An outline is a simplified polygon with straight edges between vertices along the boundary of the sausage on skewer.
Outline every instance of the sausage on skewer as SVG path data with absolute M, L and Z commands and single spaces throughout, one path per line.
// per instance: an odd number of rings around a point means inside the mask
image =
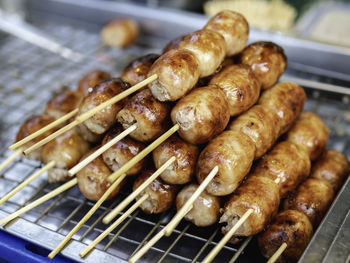
M 262 90 L 268 89 L 274 85 L 285 70 L 287 65 L 287 59 L 282 48 L 276 44 L 271 42 L 260 41 L 251 44 L 246 47 L 241 53 L 239 57 L 239 62 L 246 65 L 250 66 L 257 78 L 262 84 Z
M 99 83 L 112 77 L 111 76 L 109 73 L 108 73 L 98 69 L 87 73 L 87 74 L 82 77 L 79 81 L 77 90 L 82 93 L 84 97 L 91 93 L 94 87 Z

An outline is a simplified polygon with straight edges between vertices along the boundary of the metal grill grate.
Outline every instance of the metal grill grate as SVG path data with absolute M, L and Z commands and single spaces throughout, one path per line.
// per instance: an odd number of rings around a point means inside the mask
M 5 149 L 13 140 L 20 125 L 30 115 L 42 112 L 46 103 L 52 95 L 66 87 L 74 88 L 81 76 L 92 69 L 99 68 L 112 72 L 117 76 L 128 61 L 137 56 L 159 50 L 143 45 L 137 45 L 124 51 L 102 48 L 98 34 L 67 26 L 40 22 L 37 26 L 51 34 L 63 44 L 92 58 L 83 64 L 76 64 L 10 36 L 0 35 L 0 73 L 1 77 L 0 98 L 1 131 L 0 138 L 0 162 L 10 153 Z M 143 259 L 150 262 L 198 262 L 215 246 L 221 235 L 217 225 L 203 229 L 197 228 L 187 222 L 182 222 L 170 238 L 162 238 Z M 53 248 L 60 240 L 49 240 L 51 231 L 63 235 L 67 234 L 82 217 L 94 204 L 84 198 L 75 187 L 25 214 L 21 218 L 40 226 L 41 236 L 48 235 L 46 242 L 39 242 L 48 248 Z M 169 221 L 175 211 L 155 216 L 146 215 L 137 210 L 128 219 L 97 246 L 98 250 L 125 260 L 154 235 Z M 305 110 L 318 113 L 326 122 L 331 131 L 329 147 L 344 152 L 350 158 L 350 123 L 349 98 L 338 96 L 334 99 L 326 98 L 322 92 L 310 90 Z M 49 185 L 44 174 L 0 207 L 0 216 L 13 212 L 55 188 L 57 184 Z M 26 177 L 40 168 L 40 163 L 19 158 L 0 174 L 0 193 L 6 193 L 23 181 Z M 106 227 L 101 221 L 104 215 L 125 196 L 131 186 L 127 186 L 125 192 L 119 194 L 115 200 L 106 202 L 80 230 L 73 238 L 79 242 L 87 244 L 99 235 Z M 237 247 L 228 244 L 218 256 L 215 262 L 234 262 L 246 246 L 253 248 L 255 262 L 262 261 L 249 238 Z M 24 220 L 19 220 L 13 225 L 6 225 L 5 230 L 22 235 L 21 231 L 26 232 Z M 65 255 L 78 260 L 78 247 L 73 244 L 65 250 Z M 90 256 L 85 260 L 94 262 Z M 248 257 L 252 257 L 249 252 L 244 254 Z

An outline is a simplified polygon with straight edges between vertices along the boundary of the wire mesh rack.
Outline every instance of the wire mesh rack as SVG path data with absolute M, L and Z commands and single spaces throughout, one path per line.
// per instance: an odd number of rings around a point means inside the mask
M 111 49 L 101 46 L 98 33 L 75 27 L 44 22 L 35 24 L 67 46 L 86 55 L 89 59 L 83 63 L 78 64 L 66 60 L 11 36 L 0 35 L 0 73 L 1 77 L 0 96 L 0 162 L 11 153 L 5 149 L 13 142 L 18 129 L 24 120 L 31 115 L 43 112 L 46 102 L 56 93 L 66 88 L 74 89 L 81 77 L 91 70 L 98 68 L 112 72 L 116 77 L 131 59 L 144 54 L 160 52 L 152 44 L 155 39 L 147 38 L 149 44 L 140 43 L 126 50 Z M 96 247 L 95 251 L 85 259 L 80 259 L 78 254 L 83 247 L 97 237 L 106 227 L 102 222 L 102 218 L 131 191 L 128 184 L 123 191 L 114 200 L 104 203 L 73 237 L 74 241 L 62 253 L 72 259 L 90 262 L 104 262 L 108 259 L 125 260 L 161 229 L 170 219 L 175 212 L 174 210 L 158 215 L 147 215 L 137 210 Z M 14 223 L 10 223 L 3 228 L 7 231 L 21 236 L 50 249 L 54 248 L 94 204 L 82 196 L 76 186 L 68 191 L 24 214 Z M 218 224 L 208 228 L 198 228 L 187 222 L 181 222 L 170 238 L 164 238 L 151 249 L 142 260 L 148 262 L 196 262 L 201 260 L 215 245 L 221 236 Z M 350 120 L 349 97 L 338 94 L 332 96 L 321 91 L 307 89 L 309 97 L 304 110 L 318 113 L 327 124 L 331 132 L 328 147 L 343 152 L 350 158 Z M 0 207 L 0 217 L 13 212 L 57 187 L 57 184 L 48 184 L 44 174 Z M 6 193 L 19 184 L 29 175 L 40 169 L 41 163 L 20 158 L 0 173 L 0 193 Z M 233 262 L 239 257 L 239 262 L 264 262 L 263 258 L 259 255 L 254 239 L 248 238 L 237 246 L 226 245 L 214 262 Z

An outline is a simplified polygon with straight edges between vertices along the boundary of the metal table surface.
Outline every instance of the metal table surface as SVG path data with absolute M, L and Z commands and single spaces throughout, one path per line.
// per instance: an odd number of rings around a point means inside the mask
M 208 19 L 203 16 L 176 11 L 150 9 L 105 1 L 32 0 L 27 2 L 29 21 L 52 36 L 64 45 L 82 53 L 88 58 L 82 63 L 71 62 L 11 36 L 0 34 L 0 73 L 1 77 L 0 110 L 0 161 L 11 153 L 5 149 L 13 141 L 18 128 L 24 119 L 33 114 L 42 112 L 46 103 L 52 95 L 67 87 L 75 88 L 81 76 L 92 69 L 99 68 L 112 72 L 116 77 L 131 59 L 147 53 L 158 53 L 168 40 L 184 33 L 193 31 L 201 27 Z M 316 112 L 325 120 L 331 132 L 329 148 L 344 152 L 350 159 L 350 93 L 348 89 L 350 80 L 350 50 L 329 46 L 277 34 L 271 34 L 252 30 L 250 41 L 265 40 L 275 41 L 285 48 L 289 61 L 287 73 L 283 76 L 282 80 L 294 80 L 304 86 L 308 94 L 308 100 L 304 110 Z M 162 227 L 169 221 L 174 211 L 155 216 L 146 215 L 139 211 L 134 212 L 125 223 L 114 231 L 83 261 L 77 254 L 100 233 L 106 228 L 101 222 L 102 217 L 126 195 L 128 189 L 114 200 L 105 203 L 74 237 L 73 241 L 61 252 L 70 258 L 85 262 L 123 262 Z M 93 203 L 83 198 L 76 187 L 25 214 L 19 219 L 4 227 L 5 231 L 52 250 L 73 227 Z M 336 262 L 345 262 L 349 254 L 349 218 L 350 184 L 348 180 L 337 200 L 333 205 L 303 256 L 300 262 Z M 196 262 L 202 259 L 221 237 L 217 225 L 203 229 L 197 228 L 186 222 L 182 222 L 170 238 L 164 238 L 153 247 L 142 260 L 146 262 Z M 101 46 L 99 35 L 100 27 L 107 21 L 117 15 L 132 17 L 141 22 L 143 34 L 137 44 L 125 50 L 111 49 Z M 45 174 L 31 184 L 0 207 L 0 218 L 14 211 L 55 188 L 58 184 L 48 185 Z M 0 192 L 5 193 L 18 184 L 28 175 L 39 169 L 41 163 L 20 159 L 0 173 Z M 265 262 L 258 252 L 254 237 L 237 246 L 227 245 L 214 262 L 232 262 L 238 258 L 238 262 Z

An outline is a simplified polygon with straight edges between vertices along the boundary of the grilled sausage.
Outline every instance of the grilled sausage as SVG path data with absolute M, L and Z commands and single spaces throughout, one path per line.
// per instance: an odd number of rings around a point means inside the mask
M 128 137 L 126 137 L 121 140 L 105 151 L 102 155 L 104 161 L 109 167 L 112 171 L 116 171 L 129 161 L 144 149 L 145 145 L 142 143 L 134 140 Z M 102 142 L 102 146 L 107 143 L 120 134 L 124 130 L 119 126 L 115 126 L 110 129 L 105 136 Z M 125 173 L 128 175 L 134 175 L 139 173 L 145 166 L 147 160 L 145 158 L 136 164 Z
M 75 109 L 78 108 L 81 103 L 83 99 L 83 97 L 81 93 L 77 91 L 67 90 L 53 97 L 48 103 L 45 110 L 45 114 L 49 115 L 57 119 L 61 117 Z
M 205 77 L 210 75 L 214 73 L 219 66 L 223 60 L 225 56 L 225 51 L 226 45 L 224 37 L 220 34 L 212 30 L 208 29 L 204 29 L 195 32 L 186 36 L 183 41 L 179 45 L 179 49 L 185 49 L 193 52 L 198 60 L 199 65 L 200 77 Z
M 79 189 L 84 196 L 88 199 L 95 201 L 99 200 L 111 185 L 112 184 L 108 181 L 108 177 L 113 173 L 104 162 L 101 156 L 98 156 L 86 166 L 77 173 L 76 178 L 77 176 L 78 185 Z M 125 180 L 123 180 L 110 195 L 107 200 L 112 198 L 118 193 L 125 182 Z M 85 159 L 87 157 L 94 152 L 97 148 L 93 149 L 83 156 L 81 160 Z
M 111 47 L 117 47 L 124 48 L 134 43 L 137 39 L 139 35 L 139 27 L 136 21 L 129 19 L 113 19 L 107 24 L 103 27 L 101 33 L 101 37 L 104 44 Z
M 240 114 L 248 109 L 257 102 L 260 92 L 260 83 L 254 75 L 250 68 L 244 65 L 232 65 L 227 67 L 213 77 L 209 83 L 211 85 L 215 85 L 219 87 L 224 91 L 229 103 L 230 111 L 230 115 L 233 116 Z
M 89 72 L 81 78 L 78 84 L 78 88 L 77 90 L 82 93 L 84 97 L 88 95 L 88 94 L 92 92 L 93 88 L 94 87 L 99 83 L 112 77 L 111 76 L 109 73 L 108 73 L 98 69 L 90 72 Z
M 346 157 L 342 153 L 332 150 L 326 150 L 316 162 L 312 167 L 312 171 L 310 177 L 313 178 L 323 179 L 324 180 L 331 184 L 335 193 L 340 189 L 349 174 L 349 167 L 350 169 L 349 163 Z
M 296 119 L 299 115 L 301 111 L 306 100 L 306 96 L 305 91 L 301 87 L 294 83 L 290 82 L 280 82 L 270 89 L 263 92 L 258 102 L 258 104 L 262 105 L 266 107 L 270 110 L 275 111 L 279 117 L 280 121 L 279 134 L 280 135 L 286 132 L 294 123 Z
M 147 193 L 150 196 L 139 206 L 143 211 L 150 214 L 155 214 L 163 212 L 170 209 L 175 200 L 177 191 L 177 187 L 175 185 L 171 185 L 164 182 L 159 178 L 157 178 L 143 191 L 140 194 L 136 199 L 137 200 Z M 139 176 L 136 179 L 133 186 L 133 191 L 135 191 L 146 179 L 152 175 L 155 171 L 154 169 L 150 170 L 146 170 Z
M 75 130 L 70 130 L 58 137 L 50 141 L 50 142 L 43 146 L 42 153 L 42 161 L 46 164 L 52 160 L 56 162 L 54 167 L 48 171 L 48 179 L 49 183 L 65 181 L 69 179 L 68 170 L 78 163 L 81 158 L 89 149 L 89 144 L 81 138 Z
M 248 179 L 234 192 L 225 205 L 223 210 L 223 214 L 220 219 L 220 223 L 226 223 L 227 225 L 222 228 L 222 233 L 227 233 L 249 208 L 253 209 L 253 212 L 250 214 L 249 219 L 242 224 L 235 233 L 235 236 L 248 236 L 253 235 L 263 230 L 266 225 L 277 213 L 280 200 L 279 189 L 277 184 L 269 178 L 265 177 L 253 177 L 255 178 L 248 177 Z
M 302 183 L 294 194 L 289 196 L 284 202 L 284 210 L 293 209 L 302 212 L 307 216 L 314 227 L 315 230 L 330 206 L 334 197 L 334 192 L 332 187 L 327 181 L 320 179 L 313 178 L 309 178 L 303 183 Z
M 239 131 L 247 135 L 252 139 L 255 144 L 256 148 L 255 159 L 258 159 L 270 149 L 273 145 L 278 137 L 278 131 L 279 123 L 279 118 L 276 113 L 261 105 L 255 105 L 247 111 L 239 116 L 231 122 L 228 128 L 230 130 Z
M 244 48 L 247 42 L 249 33 L 249 26 L 245 18 L 240 14 L 236 12 L 232 11 L 225 10 L 220 12 L 209 20 L 204 29 L 209 29 L 217 32 L 221 34 L 225 38 L 226 48 L 226 56 L 231 56 L 240 53 Z
M 156 59 L 158 59 L 159 55 L 155 54 L 150 54 L 137 58 L 128 64 L 128 65 L 123 71 L 121 75 L 121 79 L 122 79 L 132 85 L 132 86 L 142 81 L 147 78 L 147 75 L 152 65 Z
M 180 126 L 179 133 L 182 138 L 188 142 L 194 144 L 198 144 L 205 143 L 223 131 L 227 125 L 229 120 L 229 106 L 224 92 L 219 88 L 215 86 L 204 87 L 195 89 L 190 93 L 181 99 L 173 108 L 171 112 L 171 118 L 174 124 L 178 124 Z
M 88 96 L 85 97 L 80 107 L 79 113 L 82 114 L 108 100 L 130 87 L 130 85 L 120 79 L 112 78 L 99 83 Z M 125 99 L 112 105 L 97 113 L 90 118 L 84 122 L 85 126 L 91 131 L 97 134 L 102 134 L 108 130 L 116 121 L 116 115 L 119 111 L 125 104 Z
M 185 215 L 185 219 L 200 227 L 204 227 L 209 226 L 217 222 L 219 218 L 220 212 L 220 201 L 219 197 L 213 196 L 209 194 L 204 190 L 195 201 L 193 204 L 193 208 Z M 191 184 L 184 187 L 178 194 L 176 198 L 176 207 L 179 211 L 182 207 L 190 198 L 199 186 L 196 184 Z
M 198 147 L 184 141 L 176 135 L 173 135 L 164 142 L 153 151 L 153 160 L 156 168 L 158 169 L 173 156 L 177 158 L 160 176 L 165 183 L 176 184 L 185 184 L 192 181 L 196 163 L 199 152 Z
M 286 140 L 293 142 L 302 146 L 306 150 L 312 162 L 315 160 L 321 155 L 325 148 L 328 140 L 329 134 L 328 129 L 326 125 L 320 117 L 313 113 L 309 112 L 303 112 L 295 124 L 291 129 L 287 136 Z
M 286 69 L 287 63 L 287 59 L 282 48 L 276 44 L 271 42 L 259 41 L 249 45 L 244 49 L 240 55 L 239 62 L 246 65 L 250 66 L 256 76 L 262 85 L 262 90 L 268 89 L 273 86 Z
M 216 165 L 219 167 L 219 171 L 213 179 L 208 185 L 206 189 L 210 194 L 217 196 L 227 195 L 233 192 L 237 187 L 249 171 L 255 156 L 255 148 L 254 143 L 248 136 L 243 133 L 235 131 L 225 131 L 212 140 L 201 152 L 197 162 L 196 175 L 199 183 L 202 183 L 206 177 Z
M 176 49 L 179 45 L 184 39 L 187 35 L 182 35 L 172 40 L 167 44 L 163 50 L 163 54 L 173 49 Z
M 79 125 L 75 127 L 76 130 L 82 138 L 86 141 L 91 143 L 95 143 L 100 142 L 103 137 L 103 134 L 97 134 L 89 130 L 84 123 L 80 123 Z
M 306 179 L 310 172 L 311 167 L 311 163 L 308 155 L 301 146 L 287 141 L 283 141 L 278 144 L 267 154 L 258 162 L 251 173 L 251 176 L 257 176 L 268 177 L 273 180 L 280 178 L 280 180 L 278 184 L 281 198 L 285 197 L 289 193 L 293 191 L 300 183 Z
M 23 123 L 18 132 L 16 136 L 16 142 L 17 142 L 23 139 L 33 133 L 39 130 L 55 120 L 53 117 L 48 115 L 43 114 L 41 115 L 35 115 L 30 117 Z M 52 129 L 35 138 L 27 143 L 22 147 L 27 148 L 33 145 L 48 136 L 56 130 L 55 128 Z M 40 148 L 35 151 L 31 152 L 30 154 L 26 155 L 27 158 L 32 160 L 36 160 L 40 161 L 41 159 L 41 152 L 42 148 Z
M 199 63 L 194 53 L 190 51 L 182 49 L 173 49 L 164 54 L 154 62 L 148 74 L 148 76 L 155 74 L 159 75 L 157 79 L 148 85 L 154 97 L 161 101 L 173 101 L 177 100 L 190 91 L 194 87 L 198 80 L 200 72 L 199 69 Z
M 283 253 L 276 262 L 282 263 L 283 262 L 297 262 L 310 241 L 313 234 L 313 230 L 312 225 L 307 217 L 303 213 L 296 210 L 287 210 L 280 213 L 276 216 L 271 224 L 258 238 L 258 244 L 261 252 L 265 258 L 270 258 L 284 242 L 288 245 Z
M 166 131 L 169 126 L 168 119 L 170 111 L 170 104 L 156 100 L 152 95 L 149 89 L 144 89 L 132 97 L 125 106 L 117 115 L 117 119 L 122 125 L 125 130 L 132 125 L 136 123 L 137 127 L 129 136 L 139 141 L 143 142 L 147 142 L 151 141 L 155 139 Z

